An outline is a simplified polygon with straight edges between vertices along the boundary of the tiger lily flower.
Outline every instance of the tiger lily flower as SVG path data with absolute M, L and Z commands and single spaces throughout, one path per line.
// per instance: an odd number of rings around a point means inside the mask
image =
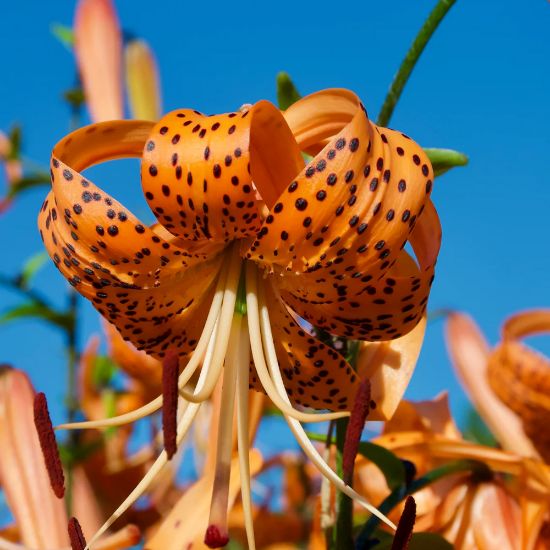
M 471 459 L 487 465 L 489 476 L 480 476 L 465 472 L 459 472 L 446 476 L 414 494 L 419 507 L 415 530 L 436 532 L 442 535 L 459 550 L 530 550 L 544 548 L 544 524 L 548 517 L 550 497 L 550 468 L 546 464 L 519 456 L 513 453 L 470 443 L 463 440 L 450 415 L 447 398 L 444 394 L 431 401 L 415 403 L 403 401 L 392 419 L 386 423 L 382 435 L 372 440 L 414 464 L 419 477 L 433 469 L 447 464 L 452 460 Z M 361 458 L 357 465 L 357 486 L 375 502 L 386 497 L 390 491 L 382 475 L 376 467 Z M 399 516 L 399 508 L 390 513 L 391 519 Z
M 284 416 L 307 456 L 336 487 L 379 516 L 377 511 L 333 472 L 307 437 L 300 422 L 324 421 L 348 415 L 359 385 L 358 377 L 343 356 L 304 329 L 299 317 L 335 336 L 377 342 L 401 340 L 423 319 L 442 233 L 431 196 L 433 173 L 423 149 L 402 133 L 374 126 L 356 95 L 346 90 L 336 89 L 316 93 L 295 103 L 283 114 L 267 100 L 228 114 L 212 116 L 181 108 L 157 122 L 121 121 L 97 124 L 75 131 L 55 145 L 52 158 L 52 188 L 39 213 L 40 232 L 48 252 L 63 275 L 109 321 L 140 350 L 170 365 L 176 357 L 180 364 L 179 393 L 188 402 L 177 431 L 177 441 L 184 437 L 201 404 L 210 397 L 223 371 L 223 385 L 215 479 L 207 541 L 213 547 L 227 541 L 227 505 L 234 403 L 237 395 L 237 427 L 244 508 L 246 512 L 250 548 L 254 548 L 250 509 L 246 417 L 249 386 L 265 392 Z M 159 223 L 148 228 L 115 200 L 79 173 L 93 164 L 126 156 L 141 157 L 142 189 Z M 161 408 L 162 396 L 132 413 L 98 422 L 72 425 L 63 428 L 106 427 L 134 420 Z M 103 528 L 107 528 L 136 498 L 169 458 L 163 451 L 148 476 Z M 409 241 L 418 262 L 403 249 Z M 395 368 L 400 369 L 400 351 L 393 355 Z M 191 388 L 192 377 L 202 364 L 197 383 Z M 314 157 L 304 166 L 303 153 Z M 317 414 L 303 409 L 329 410 Z

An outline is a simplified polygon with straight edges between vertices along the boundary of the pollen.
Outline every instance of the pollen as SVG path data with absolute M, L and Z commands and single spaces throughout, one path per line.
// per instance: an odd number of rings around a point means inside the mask
M 412 536 L 416 518 L 416 504 L 414 499 L 412 496 L 408 496 L 405 502 L 404 510 L 398 523 L 397 529 L 392 543 L 391 550 L 406 550 L 409 546 Z
M 81 526 L 79 522 L 76 517 L 71 517 L 68 523 L 68 532 L 71 546 L 72 550 L 84 550 L 86 547 L 86 540 L 83 533 Z
M 162 422 L 164 442 L 164 447 L 169 460 L 172 458 L 177 451 L 177 418 L 178 396 L 178 382 L 179 366 L 178 355 L 173 352 L 169 352 L 163 362 L 162 379 L 162 391 L 163 395 L 162 414 Z

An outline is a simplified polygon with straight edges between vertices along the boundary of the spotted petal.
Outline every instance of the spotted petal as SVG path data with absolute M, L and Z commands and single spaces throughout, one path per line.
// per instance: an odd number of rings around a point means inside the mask
M 222 258 L 218 253 L 220 247 L 193 248 L 156 227 L 148 228 L 113 198 L 82 176 L 80 171 L 96 163 L 126 156 L 139 156 L 151 127 L 151 123 L 128 121 L 103 123 L 78 130 L 61 141 L 54 149 L 52 157 L 52 188 L 39 214 L 39 228 L 47 249 L 59 270 L 82 295 L 89 299 L 99 312 L 115 325 L 125 338 L 157 358 L 161 358 L 168 347 L 179 350 L 180 355 L 185 355 L 193 349 L 201 329 L 201 322 L 205 319 Z
M 375 126 L 369 121 L 362 105 L 354 94 L 345 90 L 330 90 L 310 96 L 295 104 L 286 114 L 300 146 L 307 151 L 320 151 L 280 195 L 248 253 L 248 257 L 257 261 L 277 278 L 284 298 L 301 316 L 333 333 L 348 337 L 372 340 L 395 338 L 411 330 L 420 319 L 425 309 L 441 238 L 438 217 L 429 198 L 433 175 L 429 161 L 419 146 L 402 134 Z M 409 239 L 420 265 L 414 264 L 403 249 Z M 291 114 L 295 108 L 299 116 Z
M 162 225 L 175 235 L 187 239 L 223 242 L 255 235 L 261 227 L 261 208 L 264 200 L 270 206 L 303 164 L 298 147 L 280 112 L 268 101 L 261 101 L 249 109 L 222 115 L 206 116 L 196 111 L 181 109 L 168 114 L 153 128 L 145 149 L 142 166 L 143 190 L 151 208 Z

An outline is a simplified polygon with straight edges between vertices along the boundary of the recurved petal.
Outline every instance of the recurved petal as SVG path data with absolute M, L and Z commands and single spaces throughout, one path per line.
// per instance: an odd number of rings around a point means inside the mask
M 98 122 L 123 118 L 122 65 L 122 39 L 116 11 L 111 0 L 80 0 L 77 6 L 74 25 L 75 37 L 75 52 L 85 94 L 87 104 L 92 121 Z
M 67 519 L 63 501 L 56 498 L 51 489 L 33 419 L 33 409 L 34 391 L 28 378 L 24 372 L 2 366 L 0 373 L 0 447 L 2 451 L 2 458 L 0 462 L 0 477 L 7 502 L 18 527 L 22 543 L 31 548 L 42 549 L 68 546 L 68 538 L 66 529 Z
M 134 119 L 157 121 L 161 116 L 162 112 L 159 75 L 156 61 L 152 51 L 144 40 L 133 40 L 125 47 L 125 62 L 126 80 L 129 104 Z
M 261 227 L 260 213 L 263 201 L 271 206 L 282 190 L 298 172 L 303 164 L 298 147 L 280 112 L 268 101 L 261 101 L 249 109 L 211 117 L 188 109 L 177 110 L 163 117 L 153 129 L 144 152 L 142 167 L 143 189 L 150 206 L 163 226 L 175 235 L 188 239 L 222 242 L 255 235 Z M 261 194 L 262 201 L 258 200 L 256 190 Z
M 462 384 L 476 409 L 491 431 L 505 449 L 515 452 L 523 456 L 538 457 L 538 453 L 529 439 L 524 432 L 521 421 L 495 394 L 488 381 L 487 370 L 490 354 L 489 346 L 473 320 L 469 316 L 459 313 L 451 313 L 448 318 L 446 328 L 446 339 L 448 351 L 453 365 Z
M 426 327 L 426 320 L 424 316 L 415 328 L 402 337 L 386 342 L 371 342 L 362 344 L 357 361 L 357 372 L 360 378 L 369 378 L 371 385 L 371 397 L 378 406 L 368 414 L 371 420 L 390 420 L 401 401 L 415 368 L 422 345 Z
M 421 320 L 426 310 L 429 293 L 434 276 L 434 268 L 439 248 L 441 231 L 437 214 L 432 204 L 429 200 L 410 237 L 410 241 L 418 261 L 418 265 L 406 251 L 400 250 L 396 259 L 387 265 L 383 264 L 378 268 L 363 270 L 358 265 L 340 270 L 341 263 L 336 260 L 330 270 L 321 268 L 302 274 L 284 273 L 280 276 L 274 275 L 284 300 L 304 318 L 314 325 L 323 328 L 329 332 L 349 338 L 374 341 L 394 339 L 410 332 Z
M 176 239 L 166 240 L 163 231 L 145 226 L 116 200 L 82 176 L 80 171 L 94 164 L 115 158 L 139 156 L 151 124 L 146 122 L 121 121 L 94 125 L 76 131 L 65 138 L 54 148 L 52 159 L 52 188 L 39 214 L 39 226 L 46 248 L 60 271 L 81 294 L 90 300 L 96 309 L 139 349 L 161 358 L 168 347 L 175 349 L 183 356 L 193 349 L 201 330 L 201 322 L 206 316 L 215 281 L 223 258 L 215 246 L 197 250 Z
M 349 410 L 352 406 L 359 385 L 357 376 L 345 358 L 315 337 L 293 317 L 271 286 L 266 284 L 267 303 L 275 346 L 285 386 L 289 396 L 295 404 L 316 409 Z M 261 391 L 261 386 L 252 369 L 251 376 L 251 385 Z

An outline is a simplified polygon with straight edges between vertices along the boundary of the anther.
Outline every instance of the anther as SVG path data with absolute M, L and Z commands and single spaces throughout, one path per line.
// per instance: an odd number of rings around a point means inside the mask
M 179 356 L 174 352 L 169 352 L 163 362 L 162 381 L 162 392 L 163 396 L 162 413 L 162 422 L 164 442 L 164 447 L 169 460 L 173 457 L 177 450 L 177 417 L 178 393 Z
M 87 544 L 81 527 L 79 521 L 75 517 L 71 517 L 68 523 L 68 532 L 71 546 L 72 550 L 84 550 Z
M 229 537 L 227 533 L 223 533 L 216 525 L 209 525 L 206 531 L 204 542 L 204 544 L 210 548 L 221 548 L 225 546 L 229 543 Z
M 407 550 L 412 536 L 416 518 L 416 504 L 414 499 L 412 496 L 408 496 L 405 502 L 404 510 L 398 523 L 393 542 L 392 543 L 391 550 Z
M 343 466 L 344 482 L 349 485 L 353 477 L 354 464 L 357 454 L 360 440 L 367 416 L 370 408 L 371 394 L 370 380 L 366 379 L 359 385 L 351 413 L 346 433 L 343 454 Z
M 49 414 L 46 397 L 44 393 L 41 392 L 36 394 L 34 401 L 34 421 L 50 483 L 55 495 L 60 499 L 64 497 L 65 488 L 63 470 L 51 419 Z

